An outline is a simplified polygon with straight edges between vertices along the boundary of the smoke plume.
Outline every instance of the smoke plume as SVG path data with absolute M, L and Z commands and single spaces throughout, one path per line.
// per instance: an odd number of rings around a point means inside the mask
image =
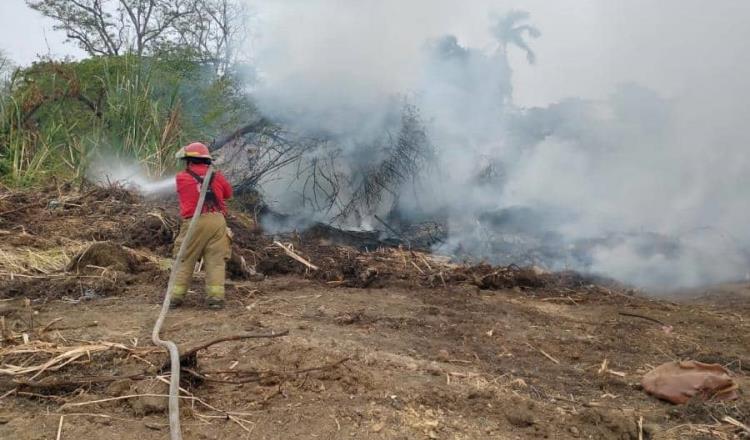
M 383 159 L 371 154 L 371 146 L 398 128 L 400 104 L 404 99 L 418 108 L 435 151 L 436 163 L 387 202 L 411 219 L 444 218 L 449 226 L 449 237 L 437 250 L 502 263 L 536 264 L 551 269 L 574 269 L 610 276 L 645 287 L 676 288 L 741 279 L 747 275 L 750 231 L 745 225 L 750 209 L 746 189 L 750 183 L 750 157 L 744 153 L 748 139 L 750 51 L 745 46 L 750 6 L 738 0 L 710 6 L 696 0 L 587 5 L 580 2 L 520 2 L 532 15 L 511 7 L 511 2 L 437 0 L 364 2 L 307 0 L 257 4 L 260 30 L 258 64 L 262 80 L 255 93 L 261 111 L 303 133 L 325 133 L 342 145 L 345 166 L 352 170 Z M 267 197 L 291 214 L 315 215 L 293 211 L 300 205 L 291 174 L 266 186 Z

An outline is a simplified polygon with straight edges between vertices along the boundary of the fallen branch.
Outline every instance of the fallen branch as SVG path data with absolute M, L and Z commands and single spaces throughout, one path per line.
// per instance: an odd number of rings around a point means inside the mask
M 40 330 L 40 334 L 42 334 L 49 330 L 49 328 L 55 324 L 56 323 L 63 320 L 62 316 L 53 320 Z
M 100 324 L 99 323 L 98 321 L 93 321 L 93 322 L 86 324 L 71 326 L 55 327 L 47 329 L 45 330 L 48 331 L 56 331 L 73 330 L 87 328 L 96 327 Z M 54 323 L 49 323 L 48 326 L 52 324 Z
M 529 346 L 529 347 L 537 351 L 543 355 L 556 364 L 560 365 L 560 361 L 559 361 L 547 353 L 543 350 L 535 347 L 528 343 L 525 344 Z
M 261 118 L 257 120 L 240 127 L 233 132 L 220 139 L 213 142 L 209 145 L 209 148 L 213 153 L 221 149 L 227 144 L 248 134 L 262 132 L 265 128 L 273 126 L 266 118 Z
M 288 247 L 278 241 L 274 241 L 274 245 L 281 248 L 288 256 L 301 263 L 310 269 L 315 271 L 319 270 L 319 268 L 295 253 Z
M 657 319 L 646 316 L 628 312 L 618 312 L 618 314 L 623 316 L 634 317 L 646 320 L 661 325 L 661 330 L 668 334 L 669 334 L 673 331 L 673 327 Z
M 289 330 L 284 330 L 277 333 L 273 332 L 265 334 L 242 334 L 226 336 L 200 343 L 191 347 L 180 347 L 180 361 L 181 365 L 194 365 L 197 352 L 219 343 L 223 342 L 250 339 L 275 338 L 284 336 L 288 334 Z M 171 364 L 171 361 L 167 361 L 162 367 L 160 371 L 164 371 L 170 368 Z
M 226 336 L 218 338 L 205 342 L 199 344 L 191 348 L 186 348 L 181 357 L 181 359 L 191 355 L 198 351 L 219 343 L 224 342 L 248 339 L 276 338 L 288 335 L 289 331 L 288 330 L 284 330 L 277 333 L 273 332 L 264 334 L 242 334 Z
M 669 325 L 657 319 L 648 316 L 627 312 L 618 312 L 619 315 L 624 316 L 633 317 L 643 319 L 660 325 L 665 327 L 669 327 Z
M 16 393 L 18 390 L 18 388 L 13 388 L 1 396 L 0 397 L 0 401 L 12 394 Z

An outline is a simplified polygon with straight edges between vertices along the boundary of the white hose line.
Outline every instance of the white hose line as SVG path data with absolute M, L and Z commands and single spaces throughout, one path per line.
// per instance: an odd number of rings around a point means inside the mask
M 164 347 L 168 350 L 170 356 L 171 372 L 169 392 L 169 416 L 170 440 L 182 440 L 180 423 L 179 404 L 180 360 L 178 348 L 174 342 L 162 340 L 159 335 L 170 306 L 172 292 L 177 272 L 184 252 L 193 235 L 197 221 L 201 214 L 207 191 L 214 168 L 210 165 L 202 183 L 198 202 L 193 216 L 189 224 L 187 232 L 176 256 L 172 267 L 166 293 L 160 313 L 152 332 L 152 340 L 156 345 Z

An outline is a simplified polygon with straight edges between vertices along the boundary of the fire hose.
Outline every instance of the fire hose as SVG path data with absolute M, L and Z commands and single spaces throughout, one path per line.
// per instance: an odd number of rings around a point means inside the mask
M 179 394 L 180 372 L 181 367 L 178 347 L 174 342 L 161 339 L 159 335 L 170 306 L 172 292 L 177 272 L 184 252 L 193 235 L 197 221 L 202 210 L 209 184 L 201 185 L 200 196 L 193 216 L 190 222 L 185 236 L 180 246 L 174 261 L 162 307 L 152 332 L 152 340 L 154 344 L 165 348 L 169 352 L 171 372 L 170 376 L 169 399 L 169 423 L 171 440 L 182 440 L 180 424 L 179 405 Z M 214 167 L 209 166 L 203 182 L 210 182 Z

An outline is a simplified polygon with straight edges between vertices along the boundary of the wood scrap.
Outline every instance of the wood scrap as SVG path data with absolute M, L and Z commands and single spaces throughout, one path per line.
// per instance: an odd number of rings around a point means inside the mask
M 750 427 L 747 425 L 729 416 L 725 416 L 722 420 L 732 425 L 745 431 L 746 434 L 750 434 Z
M 319 270 L 319 268 L 291 250 L 291 246 L 288 247 L 280 242 L 274 240 L 274 245 L 281 248 L 288 256 L 297 261 L 301 263 L 310 269 L 315 271 Z
M 560 361 L 559 361 L 547 353 L 543 350 L 535 347 L 532 345 L 528 343 L 525 344 L 529 346 L 529 347 L 537 351 L 556 364 L 560 365 Z
M 60 440 L 61 438 L 62 431 L 64 420 L 64 415 L 61 415 L 60 418 L 57 433 L 56 440 Z
M 605 373 L 620 377 L 626 377 L 627 375 L 626 373 L 618 371 L 612 370 L 609 367 L 609 361 L 606 357 L 602 362 L 597 372 L 598 375 L 601 375 Z

